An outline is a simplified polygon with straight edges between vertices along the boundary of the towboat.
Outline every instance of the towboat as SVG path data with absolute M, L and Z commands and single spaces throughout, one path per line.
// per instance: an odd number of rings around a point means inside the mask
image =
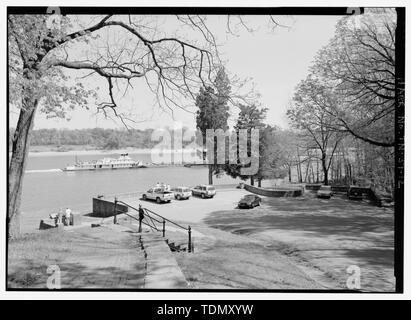
M 105 158 L 97 160 L 87 161 L 78 161 L 73 165 L 69 165 L 62 169 L 64 171 L 78 171 L 91 170 L 114 169 L 123 169 L 140 168 L 144 167 L 140 161 L 136 161 L 129 157 L 128 153 L 120 154 L 120 157 L 116 159 L 112 158 Z

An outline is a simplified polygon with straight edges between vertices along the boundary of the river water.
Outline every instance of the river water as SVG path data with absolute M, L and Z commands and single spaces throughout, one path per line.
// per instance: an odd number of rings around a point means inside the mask
M 183 167 L 167 167 L 113 170 L 66 172 L 59 170 L 67 165 L 75 162 L 74 156 L 62 154 L 47 156 L 40 155 L 29 156 L 23 185 L 22 204 L 22 219 L 21 223 L 23 232 L 30 232 L 38 228 L 40 219 L 48 216 L 48 214 L 61 208 L 69 207 L 76 211 L 86 211 L 92 208 L 92 198 L 101 194 L 105 195 L 110 194 L 141 192 L 146 190 L 158 182 L 163 182 L 174 186 L 179 185 L 192 186 L 208 182 L 208 169 L 204 167 L 187 168 Z M 87 154 L 79 157 L 82 161 L 99 159 L 105 157 L 112 157 L 117 158 L 120 154 Z M 221 185 L 238 183 L 238 181 L 228 176 L 214 178 L 214 185 Z M 145 162 L 151 162 L 150 154 L 130 154 L 131 158 Z

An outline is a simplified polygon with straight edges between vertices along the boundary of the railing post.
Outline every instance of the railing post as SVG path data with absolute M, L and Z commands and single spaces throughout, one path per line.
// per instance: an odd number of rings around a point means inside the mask
M 113 223 L 116 224 L 117 224 L 117 197 L 115 197 L 114 202 L 114 214 Z
M 191 241 L 192 243 L 191 238 L 191 228 L 192 227 L 188 226 L 188 252 L 189 252 L 193 251 L 191 250 L 192 248 L 191 249 L 192 244 Z
M 142 231 L 142 221 L 144 217 L 144 212 L 140 204 L 139 209 L 139 227 L 138 232 L 141 233 Z
M 162 236 L 165 237 L 165 224 L 166 222 L 164 218 L 163 221 L 162 226 L 163 224 L 162 231 Z

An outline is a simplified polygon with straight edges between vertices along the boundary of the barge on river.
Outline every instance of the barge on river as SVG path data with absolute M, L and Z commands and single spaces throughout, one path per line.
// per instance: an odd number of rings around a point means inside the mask
M 111 158 L 104 158 L 99 160 L 85 161 L 78 161 L 73 165 L 69 165 L 62 169 L 64 171 L 77 171 L 92 170 L 115 169 L 122 169 L 141 168 L 145 166 L 139 161 L 136 161 L 129 157 L 127 153 L 119 155 L 121 156 L 117 159 Z

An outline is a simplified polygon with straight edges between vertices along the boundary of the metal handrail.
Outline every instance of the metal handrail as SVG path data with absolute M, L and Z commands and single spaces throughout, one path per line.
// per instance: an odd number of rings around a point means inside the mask
M 154 228 L 156 231 L 160 231 L 156 226 L 153 220 L 159 222 L 157 223 L 162 223 L 162 236 L 165 237 L 165 229 L 166 221 L 170 222 L 172 224 L 176 225 L 176 226 L 185 230 L 188 231 L 188 252 L 193 252 L 192 236 L 191 235 L 192 231 L 191 230 L 191 225 L 187 228 L 156 213 L 146 208 L 143 208 L 144 212 L 145 210 L 145 215 L 149 217 L 153 224 Z M 115 204 L 120 203 L 136 211 L 140 211 L 137 209 L 130 205 L 122 201 L 115 198 Z M 160 221 L 153 217 L 149 214 L 146 212 L 149 212 L 154 215 L 155 215 L 163 220 L 161 221 Z M 121 212 L 120 214 L 125 214 L 128 216 L 132 217 L 137 220 L 137 218 L 134 217 L 125 212 Z M 142 219 L 138 219 L 138 220 L 139 222 L 149 226 L 152 228 L 151 226 L 143 222 Z M 117 216 L 117 209 L 115 206 L 115 215 L 113 216 Z
M 115 216 L 122 214 L 124 214 L 138 221 L 139 221 L 139 219 L 131 215 L 124 211 L 121 211 L 118 213 L 117 213 L 119 210 L 116 209 L 116 212 Z M 159 232 L 162 230 L 159 230 L 155 224 L 151 225 L 147 223 L 146 223 L 143 221 L 140 222 L 147 226 Z
M 169 222 L 187 231 L 190 229 L 188 228 L 187 228 L 181 225 L 166 218 L 146 208 L 145 209 L 144 207 L 145 211 L 147 211 L 163 219 L 164 220 Z
M 117 203 L 120 203 L 136 211 L 140 210 L 120 200 L 117 200 Z M 152 217 L 149 215 L 147 216 L 151 217 L 149 218 L 159 223 L 161 223 L 163 222 L 156 219 L 157 218 Z M 143 208 L 145 211 L 149 209 L 147 209 Z

